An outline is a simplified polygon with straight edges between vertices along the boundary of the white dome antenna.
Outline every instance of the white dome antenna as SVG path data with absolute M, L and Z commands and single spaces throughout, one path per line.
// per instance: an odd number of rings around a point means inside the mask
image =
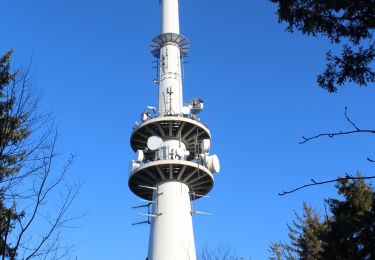
M 163 145 L 163 139 L 157 136 L 152 136 L 148 138 L 147 142 L 147 146 L 149 150 L 154 151 L 160 149 Z
M 217 155 L 210 155 L 212 156 L 206 155 L 202 155 L 204 163 L 209 170 L 213 173 L 219 173 L 220 171 L 220 162 Z
M 134 160 L 138 163 L 142 162 L 144 159 L 144 152 L 142 150 L 138 150 L 136 153 L 136 160 Z
M 203 139 L 200 145 L 201 151 L 206 154 L 208 154 L 210 150 L 211 144 L 211 140 L 209 139 Z

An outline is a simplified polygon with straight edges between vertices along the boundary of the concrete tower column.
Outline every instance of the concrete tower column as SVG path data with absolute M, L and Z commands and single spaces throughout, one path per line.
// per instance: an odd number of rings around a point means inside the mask
M 159 184 L 154 192 L 153 200 L 157 202 L 154 207 L 154 214 L 159 216 L 152 219 L 150 234 L 148 260 L 196 260 L 196 256 L 192 221 L 189 189 L 187 185 L 181 182 L 173 180 L 170 180 Z
M 192 221 L 192 214 L 207 214 L 199 211 L 192 212 L 191 201 L 202 198 L 209 193 L 214 184 L 214 173 L 220 172 L 220 165 L 216 155 L 210 155 L 211 134 L 207 126 L 201 123 L 197 115 L 203 108 L 203 100 L 195 99 L 183 109 L 182 76 L 181 60 L 187 56 L 190 44 L 187 38 L 180 34 L 179 21 L 179 0 L 159 0 L 162 12 L 161 27 L 161 34 L 153 38 L 150 46 L 152 55 L 159 60 L 159 74 L 156 82 L 159 86 L 158 93 L 158 114 L 154 116 L 143 113 L 141 124 L 135 124 L 131 135 L 130 142 L 133 150 L 136 154 L 135 160 L 131 160 L 129 167 L 129 187 L 133 193 L 147 201 L 147 205 L 142 205 L 134 208 L 141 209 L 147 209 L 147 213 L 139 213 L 148 219 L 134 224 L 151 224 L 148 253 L 148 260 L 197 260 L 196 254 Z
M 160 50 L 160 60 L 159 83 L 159 95 L 158 100 L 159 116 L 172 115 L 177 115 L 181 114 L 181 110 L 183 105 L 182 86 L 181 59 L 181 51 L 179 46 L 171 41 L 162 46 Z M 170 35 L 173 34 L 178 35 L 180 31 L 179 26 L 179 0 L 161 0 L 162 22 L 162 34 L 170 34 L 165 37 L 177 37 Z
M 159 116 L 172 115 L 177 115 L 181 114 L 181 110 L 183 105 L 182 86 L 181 65 L 180 48 L 172 44 L 167 44 L 161 48 L 160 53 L 160 61 L 159 84 L 159 95 L 158 100 L 159 112 Z
M 174 33 L 178 34 L 180 33 L 179 22 L 179 0 L 161 0 L 162 16 L 161 14 L 162 24 L 161 29 L 161 33 Z

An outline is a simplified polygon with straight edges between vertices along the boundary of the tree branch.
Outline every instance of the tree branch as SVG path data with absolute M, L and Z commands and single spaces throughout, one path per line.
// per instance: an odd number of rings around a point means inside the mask
M 18 259 L 65 259 L 70 250 L 62 247 L 61 248 L 59 230 L 78 218 L 67 218 L 66 213 L 78 193 L 81 183 L 76 183 L 70 186 L 65 178 L 74 158 L 74 154 L 69 158 L 60 173 L 55 173 L 54 166 L 58 155 L 55 151 L 57 143 L 57 135 L 53 117 L 39 109 L 41 95 L 33 86 L 30 74 L 31 62 L 28 67 L 18 70 L 12 74 L 9 63 L 10 53 L 4 58 L 0 57 L 0 84 L 1 108 L 0 114 L 1 118 L 0 127 L 0 195 L 1 209 L 4 214 L 8 213 L 8 217 L 1 218 L 2 239 L 5 244 L 0 246 L 0 258 L 13 260 Z M 53 206 L 50 199 L 54 200 L 56 192 L 60 192 L 61 204 L 55 208 L 56 213 L 50 213 Z M 44 217 L 45 213 L 49 217 Z
M 307 137 L 303 136 L 303 140 L 299 142 L 299 144 L 303 144 L 314 139 L 318 139 L 318 138 L 326 136 L 332 138 L 336 136 L 353 134 L 358 133 L 362 133 L 375 134 L 375 130 L 371 129 L 362 129 L 357 126 L 351 119 L 348 115 L 347 112 L 347 107 L 345 107 L 345 111 L 344 114 L 347 121 L 352 125 L 354 129 L 352 130 L 342 131 L 323 133 L 311 137 Z
M 288 191 L 283 191 L 277 194 L 280 196 L 283 196 L 289 194 L 290 194 L 303 189 L 309 187 L 331 183 L 338 182 L 346 180 L 362 180 L 375 179 L 375 176 L 370 176 L 356 177 L 346 174 L 346 177 L 338 178 L 326 181 L 319 182 L 311 178 L 311 183 L 303 185 Z

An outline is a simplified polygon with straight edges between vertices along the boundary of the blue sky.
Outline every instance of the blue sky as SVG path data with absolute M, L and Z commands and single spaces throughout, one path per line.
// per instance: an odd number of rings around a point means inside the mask
M 181 0 L 181 31 L 189 38 L 192 45 L 189 62 L 185 67 L 184 95 L 185 101 L 196 96 L 205 100 L 205 111 L 201 114 L 202 121 L 209 124 L 213 137 L 213 150 L 221 159 L 221 173 L 217 174 L 215 186 L 208 199 L 202 199 L 195 204 L 198 210 L 212 212 L 215 216 L 194 216 L 196 244 L 199 250 L 203 244 L 213 247 L 221 243 L 228 243 L 238 254 L 256 259 L 267 259 L 270 241 L 286 240 L 287 225 L 293 218 L 293 210 L 299 210 L 304 199 L 323 211 L 322 199 L 335 194 L 333 185 L 310 188 L 285 197 L 276 196 L 278 192 L 306 183 L 311 178 L 323 180 L 358 171 L 364 174 L 373 174 L 374 167 L 364 158 L 375 157 L 374 140 L 364 135 L 319 140 L 303 145 L 297 144 L 303 135 L 312 135 L 324 131 L 350 128 L 343 115 L 344 107 L 348 105 L 350 115 L 363 128 L 374 128 L 371 112 L 375 110 L 374 89 L 346 85 L 336 94 L 330 94 L 316 86 L 316 75 L 324 69 L 325 51 L 331 47 L 327 40 L 286 33 L 285 26 L 277 23 L 276 6 L 267 1 Z M 33 56 L 32 67 L 36 86 L 44 93 L 42 103 L 44 108 L 55 114 L 60 134 L 59 150 L 65 153 L 77 152 L 78 157 L 72 171 L 86 182 L 70 212 L 75 215 L 85 211 L 86 216 L 77 223 L 81 228 L 65 230 L 65 239 L 76 246 L 75 255 L 82 260 L 111 259 L 145 259 L 147 252 L 149 226 L 130 226 L 140 219 L 130 207 L 139 204 L 138 198 L 130 192 L 127 186 L 127 165 L 134 155 L 130 148 L 129 139 L 132 127 L 144 108 L 157 102 L 156 87 L 152 84 L 155 74 L 148 46 L 152 38 L 160 32 L 160 14 L 158 1 L 83 0 L 79 1 L 65 0 L 3 0 L 0 42 L 0 53 L 12 48 L 15 52 L 14 60 L 17 65 L 27 65 Z

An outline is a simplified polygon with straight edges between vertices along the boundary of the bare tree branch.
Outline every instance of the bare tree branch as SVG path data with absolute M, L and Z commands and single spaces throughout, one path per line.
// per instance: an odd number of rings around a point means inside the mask
M 219 244 L 215 249 L 211 250 L 208 248 L 206 244 L 204 244 L 201 250 L 201 253 L 199 259 L 202 260 L 243 260 L 247 259 L 247 258 L 234 255 L 233 251 L 228 244 Z
M 375 134 L 375 130 L 373 129 L 362 129 L 357 126 L 348 115 L 347 112 L 347 107 L 345 107 L 345 111 L 344 114 L 346 119 L 349 123 L 354 129 L 353 130 L 349 130 L 343 131 L 342 130 L 335 132 L 322 133 L 311 137 L 307 137 L 303 136 L 302 139 L 304 139 L 298 143 L 303 144 L 314 139 L 317 139 L 321 137 L 327 137 L 332 138 L 336 136 L 353 134 L 364 133 L 371 134 Z
M 67 259 L 72 247 L 61 245 L 60 228 L 68 227 L 70 222 L 81 217 L 67 217 L 67 212 L 78 193 L 81 186 L 79 182 L 69 185 L 66 176 L 73 162 L 75 155 L 71 156 L 62 167 L 61 172 L 55 172 L 55 159 L 59 156 L 56 152 L 57 142 L 57 132 L 51 115 L 40 112 L 39 103 L 41 95 L 31 86 L 30 65 L 26 69 L 18 71 L 10 78 L 9 82 L 1 90 L 1 100 L 2 109 L 0 129 L 0 165 L 1 169 L 0 182 L 0 197 L 2 209 L 12 210 L 12 217 L 1 216 L 1 222 L 7 224 L 9 228 L 3 231 L 1 239 L 5 238 L 5 247 L 0 247 L 0 255 L 4 259 Z M 61 200 L 59 205 L 52 205 L 48 198 L 55 198 L 60 193 Z M 51 209 L 56 211 L 51 214 Z
M 338 182 L 346 180 L 362 180 L 375 179 L 375 176 L 367 176 L 357 177 L 346 174 L 346 177 L 338 178 L 326 181 L 322 181 L 320 182 L 313 179 L 309 179 L 311 180 L 311 183 L 303 185 L 288 191 L 283 191 L 277 194 L 280 196 L 283 196 L 289 194 L 290 194 L 303 189 L 309 187 L 326 184 L 331 183 Z

